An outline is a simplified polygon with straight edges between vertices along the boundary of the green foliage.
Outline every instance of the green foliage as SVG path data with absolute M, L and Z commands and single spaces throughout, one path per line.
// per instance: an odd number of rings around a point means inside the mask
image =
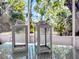
M 23 11 L 25 4 L 24 0 L 8 0 L 8 2 L 13 10 L 16 11 L 23 12 Z
M 17 20 L 18 19 L 24 21 L 24 17 L 22 13 L 16 12 L 12 12 L 11 15 L 12 13 L 10 21 L 14 24 Z
M 42 1 L 40 0 L 36 0 L 37 3 L 40 3 Z
M 37 3 L 35 7 L 35 11 L 41 15 L 42 18 L 46 12 L 46 8 L 48 3 L 48 0 L 43 0 L 45 1 L 41 0 L 36 0 Z
M 66 1 L 67 0 L 38 0 L 40 1 L 36 0 L 37 2 L 36 6 L 35 7 L 35 11 L 41 15 L 41 16 L 45 16 L 45 20 L 48 21 L 53 20 L 52 21 L 52 23 L 55 30 L 56 31 L 60 33 L 63 33 L 65 30 L 67 25 L 68 27 L 69 25 L 70 24 L 72 23 L 72 21 L 71 19 L 69 24 L 68 20 L 71 18 L 67 18 L 71 15 L 71 12 L 68 7 L 64 5 Z M 73 26 L 70 26 L 70 28 L 71 27 Z M 50 20 L 48 20 L 48 19 L 49 19 Z
M 23 16 L 24 12 L 24 8 L 25 4 L 24 0 L 8 0 L 8 4 L 9 4 L 12 10 L 11 15 L 11 19 L 12 23 L 15 23 L 16 19 L 20 19 L 20 20 L 24 21 L 24 14 Z
M 60 22 L 62 23 L 58 23 L 54 25 L 55 32 L 56 31 L 58 31 L 61 36 L 65 29 L 64 24 L 65 23 Z
M 66 24 L 67 26 L 67 30 L 72 32 L 71 28 L 72 30 L 72 15 L 70 15 L 67 19 Z

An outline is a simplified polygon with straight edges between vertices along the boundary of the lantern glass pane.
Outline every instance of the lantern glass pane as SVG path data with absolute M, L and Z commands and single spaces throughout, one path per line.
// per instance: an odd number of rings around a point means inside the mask
M 45 45 L 45 29 L 44 28 L 40 28 L 40 45 Z
M 23 27 L 16 27 L 15 30 L 15 45 L 21 45 L 25 45 L 25 41 L 26 43 L 25 38 L 25 27 L 21 26 Z M 19 44 L 17 44 L 17 43 L 18 43 Z
M 51 29 L 47 28 L 46 36 L 47 34 L 46 38 L 47 36 L 47 46 L 50 47 L 50 41 L 51 43 L 50 38 L 50 30 Z
M 34 32 L 34 42 L 36 45 L 37 41 L 37 29 L 35 27 Z

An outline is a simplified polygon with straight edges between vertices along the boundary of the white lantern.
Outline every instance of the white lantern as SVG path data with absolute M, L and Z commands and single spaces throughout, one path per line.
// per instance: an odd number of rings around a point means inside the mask
M 44 21 L 41 21 L 36 24 L 36 28 L 35 32 L 36 30 L 36 35 L 34 35 L 38 37 L 37 38 L 36 44 L 37 42 L 36 49 L 37 55 L 41 53 L 52 53 L 52 27 Z
M 28 26 L 24 24 L 15 24 L 17 25 L 13 25 L 12 30 L 12 47 L 13 53 L 20 52 L 24 52 L 25 50 L 26 54 L 26 59 L 28 59 Z

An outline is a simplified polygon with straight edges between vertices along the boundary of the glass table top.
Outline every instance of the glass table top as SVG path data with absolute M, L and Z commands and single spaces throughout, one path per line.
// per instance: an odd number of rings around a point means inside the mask
M 26 53 L 24 52 L 19 52 L 15 54 L 12 53 L 12 43 L 8 42 L 5 43 L 1 45 L 0 46 L 0 58 L 3 59 L 26 59 Z M 72 46 L 58 45 L 51 45 L 53 46 L 52 49 L 52 57 L 55 59 L 73 59 L 72 56 Z M 33 43 L 29 43 L 28 46 L 28 59 L 35 59 L 36 57 L 35 53 L 36 55 L 35 50 L 36 49 Z M 41 57 L 42 59 L 42 56 Z M 46 59 L 46 58 L 45 57 L 45 59 Z

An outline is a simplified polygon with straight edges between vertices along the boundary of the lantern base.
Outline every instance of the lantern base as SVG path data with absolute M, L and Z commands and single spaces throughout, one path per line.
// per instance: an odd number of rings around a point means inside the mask
M 19 47 L 15 47 L 13 50 L 13 52 L 14 54 L 22 52 L 26 52 L 26 48 L 23 46 Z
M 39 52 L 37 53 L 50 53 L 51 51 L 51 50 L 48 46 L 44 45 L 41 45 L 39 48 Z

